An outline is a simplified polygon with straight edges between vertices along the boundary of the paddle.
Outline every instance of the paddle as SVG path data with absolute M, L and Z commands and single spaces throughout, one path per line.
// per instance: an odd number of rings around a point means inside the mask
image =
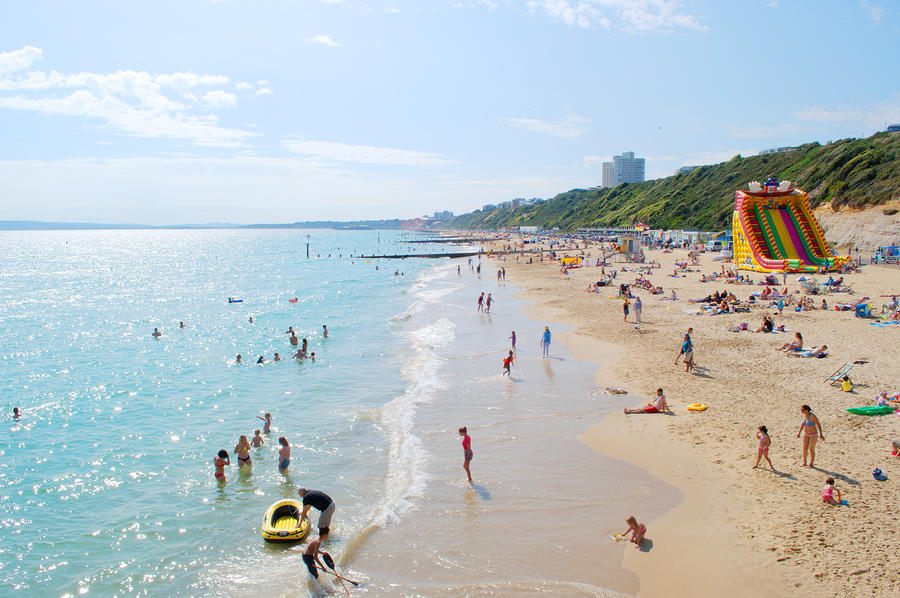
M 324 563 L 329 567 L 336 573 L 336 569 L 335 564 L 331 556 L 326 552 L 322 551 L 321 553 Z M 350 595 L 349 591 L 344 583 L 343 579 L 340 579 L 341 584 L 349 596 Z
M 346 578 L 332 571 L 323 568 L 322 571 L 323 571 L 332 575 L 339 579 L 347 582 L 351 584 L 355 587 L 359 587 L 359 583 Z

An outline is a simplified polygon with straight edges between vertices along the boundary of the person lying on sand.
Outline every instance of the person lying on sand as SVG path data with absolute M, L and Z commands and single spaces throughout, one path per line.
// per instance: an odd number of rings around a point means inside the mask
M 662 388 L 657 388 L 657 395 L 654 400 L 654 401 L 639 409 L 624 409 L 624 414 L 655 413 L 668 412 L 669 410 Z
M 813 347 L 811 350 L 797 351 L 788 352 L 788 356 L 807 358 L 824 358 L 828 356 L 828 349 L 827 345 L 823 345 L 819 348 Z

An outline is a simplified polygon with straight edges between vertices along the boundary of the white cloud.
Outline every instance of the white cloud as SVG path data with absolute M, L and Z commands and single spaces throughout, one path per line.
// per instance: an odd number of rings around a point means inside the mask
M 867 0 L 861 0 L 861 7 L 867 11 L 874 22 L 880 22 L 884 14 L 884 8 L 879 5 L 873 5 Z
M 612 30 L 622 30 L 634 33 L 650 33 L 680 29 L 704 31 L 708 29 L 695 15 L 683 10 L 680 2 L 676 0 L 527 0 L 526 7 L 531 14 L 542 13 L 554 20 L 560 21 L 568 25 L 589 28 L 596 26 Z
M 294 137 L 284 139 L 282 147 L 291 152 L 308 156 L 320 161 L 371 164 L 414 166 L 423 167 L 435 167 L 456 162 L 439 154 L 426 152 L 362 145 L 352 145 L 336 142 L 314 141 L 307 141 Z
M 259 88 L 261 89 L 257 90 L 256 95 L 269 95 L 272 93 L 271 89 L 267 88 Z
M 41 59 L 42 55 L 42 50 L 32 46 L 27 46 L 22 49 L 10 52 L 0 53 L 0 75 L 17 72 L 25 69 L 29 67 L 35 62 Z
M 560 138 L 575 138 L 580 136 L 587 130 L 586 126 L 590 121 L 586 118 L 573 113 L 563 118 L 555 121 L 551 121 L 531 118 L 502 118 L 501 120 L 515 127 Z
M 585 167 L 591 167 L 599 165 L 605 162 L 612 162 L 612 156 L 584 156 L 583 158 Z
M 807 106 L 792 114 L 790 122 L 778 125 L 767 125 L 748 127 L 737 125 L 731 127 L 730 136 L 737 138 L 779 138 L 796 137 L 800 135 L 815 135 L 825 127 L 830 131 L 834 131 L 835 126 L 842 125 L 842 129 L 853 128 L 858 130 L 875 131 L 882 130 L 885 123 L 900 122 L 900 92 L 889 99 L 858 106 L 841 106 L 837 107 Z M 844 134 L 839 132 L 829 132 L 828 136 Z
M 239 82 L 235 83 L 235 88 L 241 91 L 249 91 L 253 89 L 252 85 L 246 82 Z
M 237 107 L 237 95 L 220 90 L 213 90 L 203 95 L 203 101 L 209 106 L 213 108 L 233 107 Z
M 310 38 L 307 38 L 308 41 L 315 43 L 324 45 L 330 47 L 336 47 L 342 45 L 332 40 L 329 36 L 318 34 L 320 35 L 315 35 Z
M 27 70 L 43 55 L 39 48 L 27 47 L 17 51 L 0 54 L 0 108 L 33 111 L 49 114 L 86 117 L 103 121 L 108 128 L 127 134 L 140 137 L 188 140 L 196 145 L 232 147 L 244 145 L 246 140 L 255 134 L 247 131 L 220 127 L 216 115 L 199 111 L 237 106 L 237 96 L 217 88 L 229 83 L 231 79 L 222 75 L 200 75 L 190 72 L 159 74 L 128 70 L 102 74 L 85 72 L 68 74 L 55 71 Z

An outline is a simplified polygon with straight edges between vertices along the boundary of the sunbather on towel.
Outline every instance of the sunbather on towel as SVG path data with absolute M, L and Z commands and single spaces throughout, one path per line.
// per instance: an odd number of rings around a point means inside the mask
M 814 347 L 810 350 L 794 351 L 788 353 L 789 356 L 801 357 L 806 358 L 824 358 L 828 356 L 828 349 L 827 345 L 823 345 L 819 348 Z

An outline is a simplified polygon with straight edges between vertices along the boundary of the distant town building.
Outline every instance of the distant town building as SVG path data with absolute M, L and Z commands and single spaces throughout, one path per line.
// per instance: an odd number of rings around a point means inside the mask
M 452 219 L 454 217 L 454 213 L 451 211 L 437 211 L 433 213 L 433 218 L 438 221 L 444 221 Z
M 612 162 L 604 162 L 602 166 L 602 187 L 615 187 L 623 183 L 643 182 L 645 179 L 645 158 L 634 158 L 634 152 L 623 152 L 623 154 L 614 156 Z
M 888 125 L 887 130 L 889 132 L 900 132 L 900 124 L 891 124 L 893 125 Z
M 800 149 L 799 146 L 781 146 L 783 147 L 771 148 L 759 151 L 759 155 L 763 155 L 784 152 L 794 151 Z
M 482 208 L 483 211 L 488 212 L 486 211 L 491 211 L 497 208 L 497 206 L 493 204 L 484 204 Z

